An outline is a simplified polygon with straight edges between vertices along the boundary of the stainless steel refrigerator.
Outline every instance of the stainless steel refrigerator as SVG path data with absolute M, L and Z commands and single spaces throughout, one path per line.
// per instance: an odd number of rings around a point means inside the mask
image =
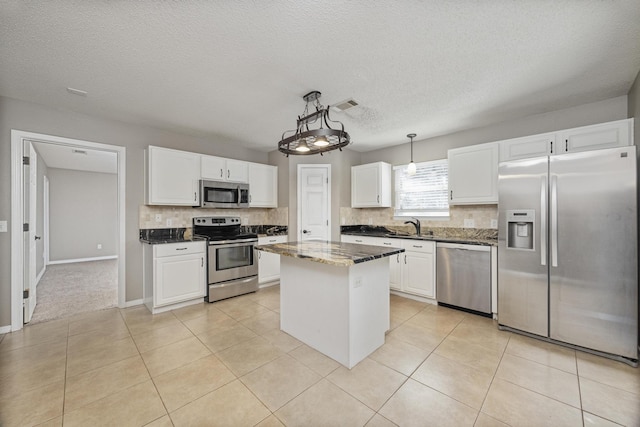
M 638 362 L 638 275 L 636 161 L 636 146 L 550 156 L 500 163 L 499 170 L 498 315 L 498 321 L 501 326 L 603 353 L 633 364 Z

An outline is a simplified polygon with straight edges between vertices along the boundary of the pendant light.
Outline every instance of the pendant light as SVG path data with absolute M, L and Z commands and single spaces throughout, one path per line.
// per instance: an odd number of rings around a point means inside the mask
M 304 155 L 319 154 L 336 149 L 340 150 L 350 143 L 350 137 L 348 133 L 344 131 L 344 125 L 340 122 L 329 119 L 329 107 L 324 107 L 319 101 L 321 94 L 319 91 L 312 91 L 303 96 L 306 105 L 302 116 L 298 116 L 296 129 L 284 132 L 278 144 L 279 151 L 289 155 Z M 329 122 L 340 124 L 340 129 L 332 129 Z M 309 105 L 315 106 L 315 112 L 309 112 Z M 310 125 L 318 126 L 318 129 L 311 129 Z M 294 133 L 286 138 L 285 137 L 288 133 Z
M 412 176 L 416 174 L 416 166 L 414 162 L 413 161 L 413 138 L 417 136 L 416 135 L 415 133 L 411 133 L 406 136 L 410 138 L 411 154 L 411 161 L 408 166 L 407 169 L 407 175 Z

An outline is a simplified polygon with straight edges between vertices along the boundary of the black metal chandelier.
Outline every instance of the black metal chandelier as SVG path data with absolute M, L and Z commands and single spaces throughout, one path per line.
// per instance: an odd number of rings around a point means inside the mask
M 321 95 L 320 91 L 312 91 L 303 96 L 306 103 L 305 109 L 302 116 L 298 116 L 296 130 L 289 130 L 284 132 L 278 146 L 279 151 L 288 155 L 303 155 L 322 154 L 325 152 L 337 149 L 341 150 L 350 143 L 350 136 L 344 129 L 344 125 L 338 121 L 334 121 L 329 118 L 329 106 L 325 107 L 318 101 Z M 340 124 L 340 129 L 333 129 L 328 122 Z M 309 113 L 309 106 L 311 102 L 315 108 L 315 112 Z M 319 125 L 317 129 L 310 129 L 309 125 Z M 291 132 L 293 132 L 292 136 L 284 137 Z

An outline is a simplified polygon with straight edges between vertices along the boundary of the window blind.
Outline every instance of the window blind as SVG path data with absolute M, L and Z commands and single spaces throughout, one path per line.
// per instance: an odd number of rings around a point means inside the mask
M 394 166 L 395 184 L 395 198 L 394 215 L 401 217 L 408 216 L 437 217 L 449 217 L 448 192 L 448 161 L 444 159 L 435 161 L 416 163 L 416 174 L 412 176 L 407 175 L 407 165 Z

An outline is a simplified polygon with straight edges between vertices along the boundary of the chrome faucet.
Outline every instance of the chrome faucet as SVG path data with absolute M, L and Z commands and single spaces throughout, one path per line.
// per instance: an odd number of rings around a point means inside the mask
M 416 221 L 405 221 L 404 224 L 413 224 L 416 230 L 416 235 L 419 236 L 420 236 L 421 232 L 420 227 L 421 227 L 420 222 L 417 218 L 413 217 L 411 218 L 415 220 Z

